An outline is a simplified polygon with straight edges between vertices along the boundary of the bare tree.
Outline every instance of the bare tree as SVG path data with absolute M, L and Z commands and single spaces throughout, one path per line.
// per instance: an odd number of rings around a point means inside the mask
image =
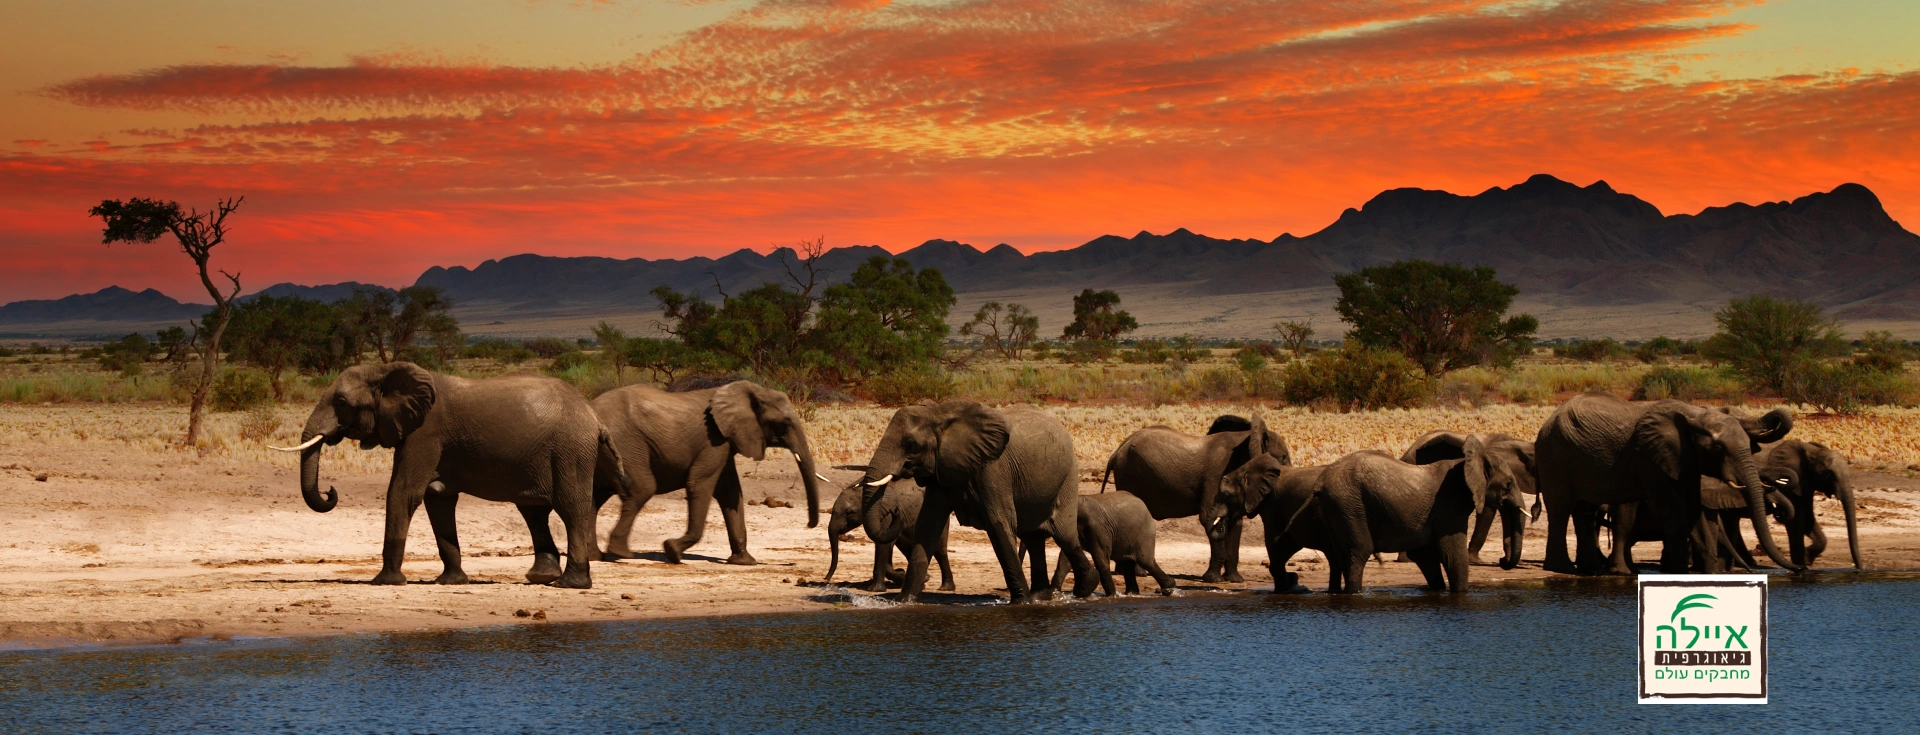
M 1037 338 L 1038 320 L 1027 308 L 1019 304 L 1003 304 L 997 301 L 983 304 L 970 321 L 960 327 L 962 336 L 981 337 L 984 347 L 1000 354 L 1010 360 L 1020 359 L 1022 350 L 1029 348 Z
M 197 446 L 201 434 L 205 405 L 218 368 L 221 338 L 231 320 L 233 300 L 241 290 L 239 275 L 217 271 L 231 283 L 231 290 L 224 292 L 210 276 L 209 265 L 210 251 L 225 240 L 224 220 L 245 200 L 240 198 L 220 199 L 212 211 L 188 210 L 184 213 L 177 202 L 150 199 L 104 200 L 88 212 L 104 221 L 103 244 L 116 242 L 149 243 L 166 234 L 171 234 L 184 251 L 196 264 L 201 282 L 215 303 L 214 319 L 202 357 L 203 369 L 192 394 L 189 425 L 186 440 L 187 446 Z
M 1292 352 L 1293 356 L 1297 358 L 1304 356 L 1306 344 L 1312 337 L 1315 331 L 1310 320 L 1304 322 L 1292 321 L 1284 321 L 1274 324 L 1272 328 L 1278 333 L 1280 342 L 1284 348 Z

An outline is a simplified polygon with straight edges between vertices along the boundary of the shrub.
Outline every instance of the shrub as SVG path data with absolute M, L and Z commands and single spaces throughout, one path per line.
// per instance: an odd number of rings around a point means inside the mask
M 249 441 L 260 442 L 266 440 L 279 430 L 281 423 L 275 406 L 270 403 L 261 403 L 247 410 L 239 427 L 239 437 Z
M 875 376 L 866 381 L 863 388 L 875 402 L 885 406 L 903 406 L 923 400 L 944 400 L 954 395 L 956 387 L 952 377 L 943 372 L 929 368 L 906 368 Z
M 515 364 L 537 357 L 536 353 L 523 344 L 500 339 L 485 339 L 466 346 L 463 351 L 463 357 L 478 359 L 490 359 L 505 364 Z
M 1584 340 L 1569 345 L 1557 346 L 1552 349 L 1556 357 L 1591 362 L 1606 362 L 1621 361 L 1627 359 L 1630 353 L 1626 347 L 1611 338 L 1604 338 L 1599 340 Z
M 1114 344 L 1108 340 L 1081 339 L 1071 342 L 1062 354 L 1062 359 L 1071 363 L 1083 363 L 1101 361 L 1111 358 L 1114 354 L 1115 350 Z
M 578 352 L 580 348 L 577 343 L 555 338 L 541 338 L 525 342 L 523 346 L 537 356 L 544 359 L 554 359 L 566 354 Z
M 1840 326 L 1826 316 L 1820 307 L 1810 302 L 1757 295 L 1732 301 L 1714 315 L 1720 330 L 1700 346 L 1702 357 L 1728 365 L 1751 385 L 1787 394 L 1789 374 L 1801 364 L 1827 357 L 1843 356 L 1851 352 L 1851 346 L 1842 339 Z
M 1810 405 L 1823 412 L 1839 414 L 1853 414 L 1868 406 L 1884 405 L 1911 406 L 1920 401 L 1920 386 L 1903 372 L 1887 372 L 1851 362 L 1832 362 L 1806 361 L 1789 370 L 1784 395 L 1790 402 Z
M 1322 351 L 1284 366 L 1282 378 L 1282 396 L 1288 402 L 1295 405 L 1332 405 L 1342 410 L 1348 410 L 1412 406 L 1424 400 L 1429 390 L 1428 384 L 1420 375 L 1420 368 L 1404 355 L 1390 350 L 1349 345 L 1337 350 Z
M 560 373 L 586 366 L 591 366 L 596 362 L 594 356 L 582 351 L 575 351 L 561 353 L 554 357 L 549 370 L 554 373 Z
M 1634 398 L 1640 400 L 1661 400 L 1670 398 L 1685 401 L 1708 399 L 1733 400 L 1740 398 L 1745 391 L 1740 381 L 1717 371 L 1699 368 L 1677 367 L 1656 367 L 1644 374 L 1634 392 Z
M 1654 363 L 1662 360 L 1681 356 L 1698 354 L 1698 343 L 1691 340 L 1677 340 L 1663 336 L 1658 336 L 1638 346 L 1634 351 L 1635 358 L 1646 363 Z
M 230 367 L 223 371 L 215 381 L 212 389 L 210 403 L 215 411 L 228 412 L 244 410 L 270 402 L 271 396 L 271 383 L 265 372 L 255 368 Z

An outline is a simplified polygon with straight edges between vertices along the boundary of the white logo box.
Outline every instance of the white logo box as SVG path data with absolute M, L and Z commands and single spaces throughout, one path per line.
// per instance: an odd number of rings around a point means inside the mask
M 1767 605 L 1768 577 L 1764 575 L 1687 575 L 1639 575 L 1638 580 L 1638 701 L 1642 704 L 1767 704 Z

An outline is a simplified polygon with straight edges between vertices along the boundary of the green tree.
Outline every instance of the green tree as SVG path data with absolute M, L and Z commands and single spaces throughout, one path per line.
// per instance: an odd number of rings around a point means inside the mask
M 1373 267 L 1334 277 L 1341 294 L 1335 308 L 1351 328 L 1346 338 L 1362 345 L 1398 351 L 1417 363 L 1427 375 L 1436 375 L 1468 364 L 1507 363 L 1529 347 L 1539 322 L 1528 314 L 1504 318 L 1518 289 L 1496 279 L 1495 269 L 1414 260 Z
M 382 363 L 404 360 L 431 365 L 439 365 L 458 356 L 464 348 L 464 341 L 455 318 L 451 314 L 452 303 L 438 287 L 414 286 L 394 292 L 359 289 L 343 304 L 359 338 L 372 348 Z
M 298 297 L 276 297 L 264 294 L 237 304 L 234 310 L 227 347 L 229 359 L 258 366 L 266 374 L 271 392 L 276 401 L 286 397 L 283 376 L 287 371 L 312 370 L 325 371 L 342 367 L 339 351 L 358 342 L 349 338 L 350 330 L 344 324 L 335 305 Z
M 1764 295 L 1754 295 L 1744 299 L 1735 299 L 1714 314 L 1719 330 L 1701 345 L 1700 352 L 1703 357 L 1727 365 L 1751 384 L 1785 395 L 1789 388 L 1788 379 L 1797 366 L 1820 359 L 1848 355 L 1852 348 L 1843 337 L 1840 325 L 1826 316 L 1820 307 L 1810 302 L 1792 299 L 1777 299 Z
M 228 325 L 233 300 L 242 288 L 238 275 L 219 271 L 231 284 L 231 290 L 224 291 L 211 280 L 209 268 L 211 250 L 223 242 L 226 234 L 225 220 L 245 200 L 241 198 L 219 200 L 212 211 L 204 212 L 194 209 L 183 211 L 177 202 L 150 199 L 104 200 L 88 212 L 104 221 L 103 242 L 149 243 L 170 233 L 183 251 L 195 262 L 201 282 L 215 303 L 214 321 L 208 333 L 201 372 L 192 392 L 186 444 L 196 447 L 201 434 L 207 399 L 218 371 L 221 340 Z
M 1103 358 L 1112 352 L 1115 341 L 1122 335 L 1138 328 L 1138 322 L 1126 311 L 1117 309 L 1121 301 L 1120 296 L 1113 290 L 1095 291 L 1089 287 L 1073 298 L 1074 321 L 1063 329 L 1063 339 L 1075 341 L 1075 353 L 1090 357 Z
M 151 342 L 138 333 L 125 335 L 121 340 L 104 345 L 101 349 L 100 364 L 103 369 L 116 370 L 129 377 L 141 374 L 144 369 L 144 364 L 154 350 Z
M 183 363 L 192 355 L 195 340 L 182 327 L 176 326 L 157 331 L 154 342 L 156 349 L 163 353 L 161 360 L 168 363 Z
M 916 269 L 904 259 L 875 256 L 858 267 L 847 283 L 828 286 L 821 300 L 815 325 L 808 336 L 826 358 L 827 371 L 844 380 L 860 381 L 879 373 L 895 371 L 905 367 L 929 365 L 940 358 L 948 328 L 946 318 L 956 298 L 938 269 Z
M 622 368 L 627 361 L 625 351 L 628 345 L 628 341 L 622 330 L 603 320 L 592 330 L 596 340 L 600 346 L 604 357 L 612 366 L 615 373 L 616 383 L 620 382 Z
M 1311 319 L 1304 322 L 1296 321 L 1284 321 L 1276 323 L 1272 327 L 1278 335 L 1282 346 L 1292 353 L 1293 358 L 1299 358 L 1304 356 L 1307 344 L 1315 332 Z
M 678 378 L 718 368 L 707 353 L 697 352 L 678 340 L 651 338 L 629 338 L 624 353 L 628 366 L 648 370 L 653 380 L 663 386 L 671 386 Z
M 1023 305 L 992 301 L 982 305 L 975 313 L 971 320 L 961 326 L 960 335 L 981 338 L 984 348 L 998 353 L 1006 359 L 1015 360 L 1020 358 L 1023 350 L 1030 348 L 1036 342 L 1039 325 L 1038 319 Z

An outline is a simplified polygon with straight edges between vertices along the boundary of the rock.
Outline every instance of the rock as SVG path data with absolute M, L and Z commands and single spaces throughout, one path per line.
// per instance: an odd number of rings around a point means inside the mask
M 529 617 L 533 614 L 525 609 L 519 609 L 514 612 L 514 617 L 525 618 Z
M 764 501 L 764 506 L 771 508 L 791 508 L 795 506 L 792 502 L 773 498 L 769 498 Z
M 35 481 L 42 482 L 47 482 L 49 478 L 49 473 L 37 473 L 34 477 Z
M 633 595 L 629 593 L 624 593 L 619 597 L 623 600 L 631 600 L 635 599 Z
M 537 610 L 532 615 L 532 620 L 539 620 L 543 621 L 547 619 L 547 616 L 544 610 Z

